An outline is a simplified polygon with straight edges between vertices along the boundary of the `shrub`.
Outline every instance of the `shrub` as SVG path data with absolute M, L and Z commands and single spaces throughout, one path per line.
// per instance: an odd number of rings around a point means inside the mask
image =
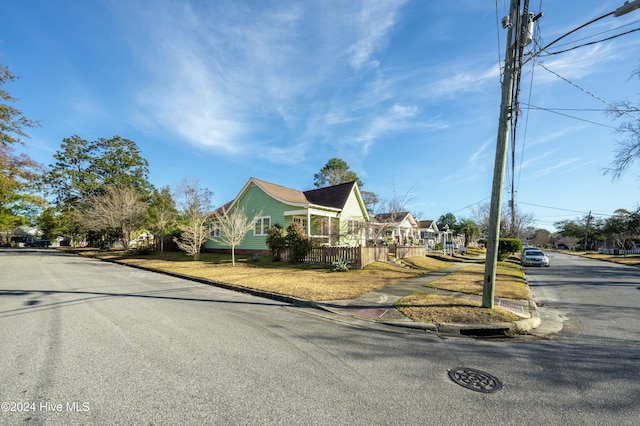
M 512 254 L 520 252 L 522 249 L 522 241 L 518 239 L 508 238 L 500 238 L 498 246 L 498 260 L 502 261 L 508 258 Z
M 335 260 L 332 264 L 332 270 L 335 272 L 344 272 L 349 271 L 350 267 L 350 262 L 341 257 L 341 258 L 336 261 Z
M 287 234 L 283 228 L 277 222 L 269 229 L 266 239 L 266 243 L 269 248 L 272 252 L 272 261 L 277 262 L 281 260 L 281 256 L 282 252 L 287 246 Z
M 293 222 L 287 228 L 286 239 L 286 243 L 290 250 L 290 262 L 295 264 L 304 262 L 304 259 L 312 248 L 311 240 L 307 236 L 303 228 L 299 223 Z

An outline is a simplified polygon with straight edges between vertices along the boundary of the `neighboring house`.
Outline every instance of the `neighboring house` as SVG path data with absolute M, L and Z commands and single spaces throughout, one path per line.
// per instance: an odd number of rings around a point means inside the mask
M 437 223 L 438 233 L 439 233 L 436 239 L 438 244 L 444 244 L 447 242 L 453 242 L 462 247 L 465 247 L 465 239 L 463 234 L 458 234 L 454 231 L 450 229 L 447 224 Z
M 293 222 L 300 223 L 315 245 L 340 246 L 364 246 L 366 242 L 365 235 L 365 224 L 369 218 L 357 184 L 352 182 L 306 191 L 301 191 L 278 185 L 251 177 L 235 198 L 217 211 L 231 212 L 235 208 L 243 208 L 245 212 L 253 221 L 253 229 L 246 234 L 242 242 L 235 249 L 241 251 L 249 251 L 268 250 L 266 239 L 270 227 L 277 223 L 286 229 Z M 210 240 L 205 243 L 205 249 L 211 250 L 230 249 L 215 241 Z M 211 230 L 211 237 L 219 235 L 214 221 Z
M 369 225 L 368 234 L 369 241 L 376 243 L 387 243 L 392 242 L 398 245 L 409 245 L 418 239 L 419 226 L 418 222 L 410 212 L 398 212 L 396 213 L 388 213 L 378 214 L 374 217 Z
M 427 248 L 433 250 L 438 242 L 439 230 L 434 220 L 424 220 L 419 222 L 419 227 L 420 239 L 424 244 Z

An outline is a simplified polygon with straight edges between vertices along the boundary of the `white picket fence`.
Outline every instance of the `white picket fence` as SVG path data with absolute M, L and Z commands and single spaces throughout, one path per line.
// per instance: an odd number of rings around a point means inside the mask
M 599 254 L 614 255 L 636 255 L 640 254 L 640 249 L 631 249 L 627 250 L 615 248 L 600 248 L 598 251 Z

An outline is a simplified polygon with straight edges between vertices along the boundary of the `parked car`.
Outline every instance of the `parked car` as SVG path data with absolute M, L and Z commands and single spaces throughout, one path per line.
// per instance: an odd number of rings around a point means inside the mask
M 32 241 L 25 243 L 25 247 L 49 247 L 51 243 L 49 240 L 35 240 L 33 241 Z
M 521 262 L 522 266 L 541 266 L 550 267 L 550 262 L 548 256 L 541 250 L 537 249 L 528 249 L 524 251 L 521 257 Z

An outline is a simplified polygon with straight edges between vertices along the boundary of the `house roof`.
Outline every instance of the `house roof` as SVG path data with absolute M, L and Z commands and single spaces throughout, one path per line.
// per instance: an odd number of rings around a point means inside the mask
M 284 202 L 294 204 L 308 204 L 308 201 L 304 193 L 301 191 L 267 182 L 255 178 L 251 178 L 249 183 L 253 182 L 267 193 L 273 197 Z
M 375 216 L 375 220 L 382 222 L 386 222 L 391 221 L 398 223 L 403 221 L 410 213 L 405 211 L 406 212 L 400 212 L 386 213 L 376 214 Z
M 307 200 L 312 204 L 340 209 L 344 208 L 349 196 L 351 193 L 356 182 L 354 181 L 327 187 L 305 191 L 303 193 Z
M 241 190 L 236 198 L 218 209 L 217 211 L 222 210 L 222 213 L 228 211 L 248 188 L 253 184 L 257 186 L 270 196 L 286 204 L 307 208 L 314 206 L 329 209 L 342 210 L 345 206 L 352 191 L 356 191 L 359 195 L 359 190 L 355 181 L 349 182 L 328 187 L 305 191 L 301 191 L 268 182 L 251 177 Z M 365 217 L 366 215 L 366 208 L 361 203 Z M 362 198 L 359 196 L 360 203 Z
M 439 231 L 448 231 L 449 229 L 449 228 L 448 224 L 444 223 L 438 223 L 437 226 Z

